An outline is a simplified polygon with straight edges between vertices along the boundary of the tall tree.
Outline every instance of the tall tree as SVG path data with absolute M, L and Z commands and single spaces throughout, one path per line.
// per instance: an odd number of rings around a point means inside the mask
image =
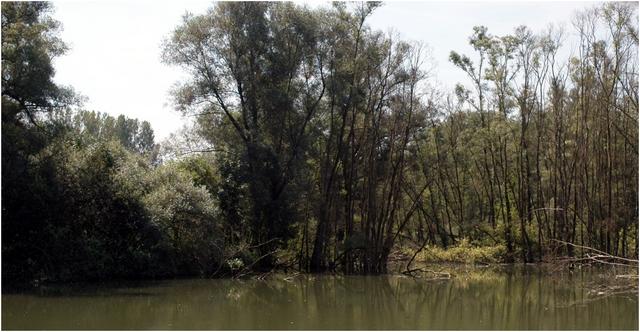
M 183 24 L 177 28 L 164 47 L 164 61 L 185 67 L 191 74 L 191 80 L 179 86 L 174 95 L 179 109 L 230 124 L 242 143 L 241 158 L 246 160 L 253 214 L 251 222 L 252 243 L 259 248 L 260 258 L 266 267 L 273 264 L 273 251 L 277 244 L 284 244 L 291 234 L 290 226 L 293 215 L 292 198 L 285 189 L 295 177 L 296 170 L 302 159 L 308 124 L 316 112 L 325 90 L 324 71 L 325 54 L 318 45 L 322 37 L 318 20 L 309 10 L 291 4 L 248 3 L 221 3 L 205 15 L 185 17 Z

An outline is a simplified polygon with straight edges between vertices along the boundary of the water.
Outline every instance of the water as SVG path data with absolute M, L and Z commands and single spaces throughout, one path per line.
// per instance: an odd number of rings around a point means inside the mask
M 469 272 L 458 272 L 452 280 L 419 280 L 402 276 L 297 276 L 286 280 L 284 275 L 276 275 L 265 280 L 199 279 L 161 281 L 122 285 L 84 285 L 49 287 L 25 293 L 3 293 L 2 298 L 2 329 L 290 329 L 567 329 L 638 329 L 638 299 L 637 294 L 593 297 L 587 294 L 587 287 L 608 277 L 597 271 L 576 271 L 572 273 L 547 273 L 537 270 L 508 269 L 502 270 L 475 269 Z

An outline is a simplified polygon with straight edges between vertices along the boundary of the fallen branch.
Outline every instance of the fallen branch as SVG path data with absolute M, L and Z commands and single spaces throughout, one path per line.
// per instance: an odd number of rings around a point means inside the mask
M 442 272 L 430 270 L 426 270 L 421 268 L 414 268 L 416 269 L 407 270 L 401 273 L 413 277 L 415 277 L 416 273 L 430 273 L 434 275 L 435 275 L 435 277 L 430 279 L 438 280 L 445 279 L 451 279 L 451 274 L 448 272 Z
M 579 245 L 564 241 L 554 239 L 554 241 L 559 243 L 577 248 L 595 253 L 593 255 L 587 252 L 586 257 L 568 258 L 561 261 L 568 262 L 572 262 L 591 261 L 602 264 L 609 265 L 621 266 L 630 267 L 638 267 L 639 260 L 616 256 L 607 253 L 597 249 L 585 246 Z
M 243 268 L 234 278 L 240 278 L 250 273 L 251 273 L 250 268 L 253 267 L 256 263 L 269 256 L 275 253 L 276 251 L 275 249 L 274 251 L 267 253 L 263 255 L 255 260 L 250 264 Z

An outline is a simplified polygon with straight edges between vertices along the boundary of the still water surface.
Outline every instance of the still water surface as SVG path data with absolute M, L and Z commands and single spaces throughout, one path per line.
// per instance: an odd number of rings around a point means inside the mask
M 460 272 L 451 280 L 423 280 L 400 276 L 298 276 L 286 279 L 277 275 L 265 280 L 200 279 L 161 281 L 122 285 L 82 285 L 42 288 L 37 291 L 2 294 L 2 329 L 310 329 L 585 329 L 638 329 L 638 296 L 634 295 L 595 298 L 587 294 L 587 285 L 607 277 L 596 271 L 578 271 L 571 273 L 548 273 L 528 269 L 476 270 L 466 273 Z

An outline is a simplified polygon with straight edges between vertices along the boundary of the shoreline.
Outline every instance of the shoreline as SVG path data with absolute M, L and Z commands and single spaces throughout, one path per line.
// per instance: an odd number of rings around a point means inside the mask
M 324 272 L 320 273 L 306 272 L 278 269 L 263 273 L 257 272 L 240 277 L 224 276 L 213 277 L 188 275 L 170 277 L 148 278 L 143 277 L 137 278 L 115 278 L 95 280 L 57 281 L 43 281 L 20 284 L 2 284 L 2 295 L 37 291 L 50 288 L 103 287 L 140 286 L 171 281 L 190 280 L 237 280 L 241 281 L 254 280 L 269 280 L 273 278 L 280 278 L 288 281 L 300 277 L 316 277 L 320 276 L 337 277 L 393 277 L 398 276 L 419 279 L 431 280 L 438 279 L 454 279 L 479 271 L 489 271 L 498 273 L 521 272 L 531 272 L 547 274 L 561 273 L 574 273 L 581 270 L 610 272 L 618 270 L 635 270 L 637 279 L 638 268 L 622 267 L 605 265 L 597 266 L 578 266 L 571 268 L 560 263 L 548 262 L 526 263 L 503 263 L 481 264 L 469 264 L 450 262 L 419 264 L 421 270 L 414 274 L 407 274 L 406 271 L 392 270 L 386 273 L 376 274 L 346 274 L 338 272 Z M 430 274 L 436 276 L 436 278 L 429 277 Z M 446 273 L 447 277 L 443 277 Z

